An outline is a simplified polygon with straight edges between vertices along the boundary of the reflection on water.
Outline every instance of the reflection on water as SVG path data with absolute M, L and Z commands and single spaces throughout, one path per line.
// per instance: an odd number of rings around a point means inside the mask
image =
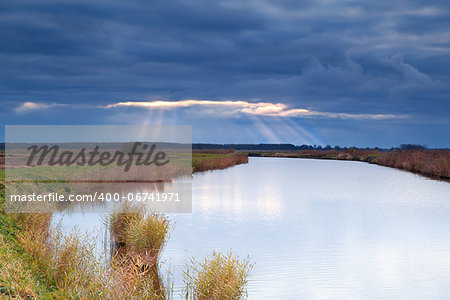
M 248 255 L 255 264 L 249 286 L 249 299 L 347 299 L 351 298 L 392 299 L 448 299 L 450 295 L 450 198 L 450 183 L 431 180 L 401 171 L 358 162 L 271 158 L 251 158 L 250 163 L 219 171 L 208 172 L 194 175 L 193 188 L 193 214 L 169 214 L 170 219 L 176 225 L 162 256 L 163 269 L 174 273 L 176 296 L 182 285 L 182 273 L 189 256 L 200 258 L 207 256 L 212 250 L 233 251 L 243 257 Z M 75 214 L 63 218 L 63 225 L 69 227 L 75 224 L 83 228 L 99 227 L 98 215 L 90 214 L 83 215 Z
M 249 255 L 255 264 L 249 286 L 249 299 L 314 299 L 383 298 L 387 299 L 436 298 L 448 298 L 450 294 L 450 217 L 450 184 L 431 180 L 401 171 L 357 162 L 264 158 L 251 158 L 250 163 L 225 170 L 195 175 L 193 190 L 193 215 L 170 215 L 171 220 L 176 222 L 175 230 L 163 254 L 163 258 L 172 264 L 178 287 L 183 279 L 181 273 L 188 255 L 204 257 L 212 250 L 232 250 L 243 256 Z

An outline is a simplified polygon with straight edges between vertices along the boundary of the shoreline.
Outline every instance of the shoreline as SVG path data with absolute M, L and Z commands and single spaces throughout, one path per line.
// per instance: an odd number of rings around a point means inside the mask
M 330 156 L 329 153 L 323 153 L 323 155 L 318 154 L 316 155 L 304 154 L 300 154 L 297 152 L 247 152 L 249 157 L 256 157 L 289 158 L 313 159 L 322 160 L 347 161 L 352 161 L 371 164 L 395 169 L 411 173 L 428 178 L 429 179 L 447 182 L 450 183 L 450 176 L 443 176 L 435 174 L 430 173 L 426 173 L 420 170 L 416 170 L 382 163 L 377 160 L 379 153 L 368 154 L 361 156 L 353 156 L 345 152 L 341 152 L 342 156 Z

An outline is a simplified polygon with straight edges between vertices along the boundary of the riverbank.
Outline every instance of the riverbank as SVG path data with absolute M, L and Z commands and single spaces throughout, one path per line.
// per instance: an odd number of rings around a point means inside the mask
M 198 150 L 194 150 L 192 154 L 192 158 L 193 172 L 202 172 L 210 170 L 225 169 L 236 165 L 248 163 L 248 153 L 243 153 L 237 152 L 233 150 L 210 150 L 206 151 Z
M 248 156 L 265 157 L 282 157 L 295 158 L 318 159 L 345 160 L 365 162 L 382 166 L 390 167 L 415 173 L 429 178 L 446 181 L 450 182 L 450 150 L 429 150 L 425 149 L 419 150 L 399 150 L 383 151 L 375 149 L 369 149 L 365 150 L 357 149 L 350 149 L 345 151 L 327 150 L 310 150 L 294 151 L 264 152 L 262 151 L 248 152 Z
M 107 269 L 94 254 L 94 246 L 88 238 L 75 232 L 66 236 L 50 227 L 51 214 L 9 214 L 5 212 L 5 172 L 3 166 L 0 170 L 0 298 L 21 299 L 87 299 L 91 298 L 104 299 L 130 298 L 135 299 L 170 299 L 170 286 L 164 286 L 160 280 L 157 268 L 157 257 L 165 242 L 169 237 L 169 221 L 162 215 L 141 216 L 136 222 L 124 227 L 127 234 L 120 235 L 128 238 L 125 245 L 126 255 L 118 256 L 121 260 L 115 258 Z M 218 253 L 200 261 L 192 267 L 197 273 L 191 274 L 186 296 L 195 299 L 212 292 L 203 286 L 213 287 L 214 295 L 236 295 L 235 299 L 240 299 L 245 293 L 245 286 L 250 266 L 246 260 L 240 260 L 232 253 L 222 255 Z M 225 152 L 210 152 L 192 153 L 192 167 L 194 172 L 217 169 L 222 169 L 242 163 L 248 162 L 248 155 L 229 151 Z M 223 277 L 209 276 L 211 265 L 226 273 Z M 161 230 L 160 236 L 154 234 L 155 230 Z M 159 236 L 159 240 L 154 241 L 155 236 Z M 210 278 L 217 278 L 212 283 Z M 218 270 L 213 270 L 216 275 Z

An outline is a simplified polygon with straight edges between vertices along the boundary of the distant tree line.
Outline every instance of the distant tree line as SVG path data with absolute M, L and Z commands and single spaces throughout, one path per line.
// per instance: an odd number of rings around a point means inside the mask
M 244 151 L 246 150 L 251 151 L 290 151 L 313 150 L 327 150 L 346 151 L 350 149 L 364 150 L 375 149 L 380 151 L 397 150 L 427 150 L 427 145 L 411 144 L 402 144 L 398 147 L 394 147 L 389 149 L 385 149 L 376 147 L 373 148 L 369 147 L 364 148 L 352 147 L 345 147 L 335 146 L 333 147 L 329 145 L 324 146 L 318 145 L 310 145 L 302 144 L 304 145 L 284 144 L 223 144 L 201 143 L 195 143 L 191 145 L 193 150 L 233 149 L 233 150 Z M 175 146 L 175 143 L 160 143 L 160 144 L 170 148 Z M 5 150 L 5 144 L 0 142 L 0 150 Z M 104 144 L 110 144 L 108 143 L 101 143 Z
M 304 145 L 284 144 L 214 144 L 200 143 L 196 143 L 192 145 L 192 150 L 201 150 L 224 149 L 231 149 L 241 151 L 289 151 L 316 150 L 324 150 L 347 151 L 350 149 L 365 150 L 369 150 L 373 149 L 381 151 L 396 150 L 423 150 L 427 149 L 425 145 L 407 144 L 403 144 L 398 147 L 396 147 L 389 149 L 384 149 L 376 147 L 375 148 L 365 147 L 367 148 L 349 147 L 345 147 L 326 145 L 327 146 L 317 145 L 310 145 L 302 144 Z
M 410 144 L 401 144 L 399 148 L 401 150 L 426 150 L 427 148 L 427 146 L 426 145 Z

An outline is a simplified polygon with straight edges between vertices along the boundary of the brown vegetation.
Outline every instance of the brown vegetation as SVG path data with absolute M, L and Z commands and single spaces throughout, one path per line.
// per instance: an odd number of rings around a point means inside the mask
M 144 287 L 147 291 L 150 286 L 155 297 L 164 297 L 164 290 L 158 272 L 158 267 L 157 263 L 160 252 L 168 239 L 170 228 L 168 220 L 164 215 L 155 213 L 146 213 L 142 210 L 136 209 L 131 213 L 132 209 L 128 207 L 119 212 L 112 214 L 109 219 L 109 226 L 113 244 L 111 251 L 112 260 L 112 264 L 119 267 L 123 273 L 129 273 L 127 277 L 131 277 L 145 283 Z M 134 285 L 133 289 L 137 289 Z
M 26 253 L 25 258 L 33 273 L 37 275 L 46 286 L 50 286 L 56 289 L 50 293 L 52 298 L 75 298 L 79 299 L 98 298 L 104 289 L 105 282 L 103 276 L 105 273 L 101 266 L 99 261 L 95 258 L 93 251 L 93 246 L 88 242 L 87 238 L 75 232 L 67 236 L 56 230 L 50 228 L 51 215 L 45 214 L 16 214 L 16 221 L 20 230 L 17 234 L 17 239 L 20 245 Z
M 17 251 L 8 243 L 4 239 L 3 235 L 0 232 L 0 298 L 19 299 L 37 299 L 38 283 L 33 277 L 30 270 L 26 268 L 22 259 L 18 257 Z
M 95 254 L 93 241 L 87 236 L 75 231 L 65 236 L 58 228 L 51 228 L 52 214 L 6 214 L 4 210 L 4 187 L 2 184 L 0 199 L 0 298 L 4 296 L 11 298 L 24 299 L 46 298 L 57 299 L 164 299 L 171 294 L 162 284 L 158 272 L 158 257 L 169 236 L 170 224 L 164 215 L 129 210 L 111 215 L 109 222 L 112 240 L 111 259 L 107 265 Z M 235 297 L 225 299 L 239 299 L 245 291 L 244 287 L 248 273 L 247 262 L 241 263 L 235 257 L 219 256 L 218 264 L 211 261 L 210 267 L 215 266 L 214 273 L 223 275 L 223 281 L 215 281 L 214 295 L 235 295 Z M 204 164 L 200 163 L 200 170 L 226 167 L 249 161 L 246 154 L 228 153 L 201 153 L 202 158 L 196 161 L 209 160 Z M 210 277 L 197 277 L 196 286 L 208 286 Z M 12 238 L 6 243 L 1 233 L 5 229 Z M 192 299 L 205 299 L 199 291 Z M 208 264 L 206 260 L 201 266 L 206 273 Z M 14 248 L 20 249 L 19 254 Z M 195 267 L 198 271 L 201 267 Z
M 94 253 L 94 247 L 88 237 L 75 232 L 65 235 L 50 226 L 52 216 L 48 214 L 17 214 L 13 216 L 19 227 L 17 238 L 19 244 L 25 251 L 24 262 L 17 266 L 4 259 L 4 252 L 10 250 L 2 245 L 3 241 L 0 235 L 0 264 L 3 268 L 0 274 L 0 294 L 14 296 L 20 299 L 37 298 L 39 285 L 51 288 L 44 294 L 46 298 L 62 299 L 167 299 L 171 295 L 169 290 L 164 287 L 158 274 L 157 263 L 158 256 L 168 237 L 169 227 L 168 220 L 161 214 L 147 214 L 137 211 L 132 213 L 119 213 L 111 215 L 109 221 L 111 234 L 115 242 L 109 265 L 105 265 Z M 215 253 L 201 262 L 192 261 L 186 275 L 186 299 L 243 299 L 246 294 L 245 286 L 252 266 L 248 260 L 241 260 L 231 253 L 227 254 Z M 38 283 L 30 274 L 37 274 Z M 24 269 L 24 265 L 30 266 L 30 270 Z M 21 280 L 15 283 L 15 281 L 19 275 Z
M 237 300 L 245 298 L 246 294 L 245 286 L 247 283 L 249 274 L 252 267 L 248 260 L 241 260 L 235 255 L 231 253 L 227 254 L 214 253 L 202 262 L 191 261 L 191 266 L 185 273 L 186 295 L 186 299 L 206 300 L 213 299 L 224 299 Z
M 133 231 L 140 230 L 149 235 L 144 237 L 127 233 L 126 239 L 137 237 L 139 241 L 132 241 L 133 249 L 129 252 L 123 252 L 127 255 L 113 257 L 109 266 L 102 263 L 101 258 L 95 255 L 94 246 L 87 235 L 82 235 L 76 231 L 64 236 L 59 230 L 50 228 L 51 214 L 18 214 L 14 216 L 20 230 L 17 234 L 17 240 L 19 244 L 25 251 L 25 262 L 44 285 L 51 288 L 47 295 L 51 298 L 64 299 L 164 299 L 164 293 L 156 272 L 152 273 L 152 269 L 147 266 L 155 267 L 155 261 L 147 258 L 146 253 L 151 253 L 154 258 L 153 247 L 149 247 L 148 240 L 152 242 L 160 236 L 148 227 L 153 225 L 154 219 L 139 219 L 142 223 L 137 224 L 135 217 L 128 227 Z M 20 286 L 15 289 L 22 293 L 35 294 L 32 290 L 29 292 Z M 152 249 L 147 252 L 143 249 Z M 142 244 L 142 248 L 137 247 Z M 15 287 L 10 285 L 10 289 Z M 128 251 L 128 247 L 124 248 Z
M 352 148 L 344 151 L 330 150 L 309 150 L 282 152 L 265 152 L 253 153 L 250 155 L 266 157 L 281 157 L 304 158 L 343 160 L 348 160 L 368 162 L 384 166 L 402 169 L 427 176 L 446 180 L 450 180 L 450 150 L 430 150 L 426 149 L 414 150 L 399 150 L 383 151 L 376 149 L 358 149 Z
M 391 151 L 383 153 L 374 162 L 380 165 L 402 169 L 413 172 L 444 179 L 450 179 L 450 151 L 446 150 L 404 150 L 400 151 Z
M 221 169 L 225 169 L 235 165 L 248 163 L 248 155 L 244 153 L 231 152 L 224 150 L 228 152 L 225 154 L 221 154 L 208 152 L 202 151 L 204 152 L 193 153 L 193 157 L 192 161 L 193 167 L 193 172 L 201 172 L 209 170 Z

